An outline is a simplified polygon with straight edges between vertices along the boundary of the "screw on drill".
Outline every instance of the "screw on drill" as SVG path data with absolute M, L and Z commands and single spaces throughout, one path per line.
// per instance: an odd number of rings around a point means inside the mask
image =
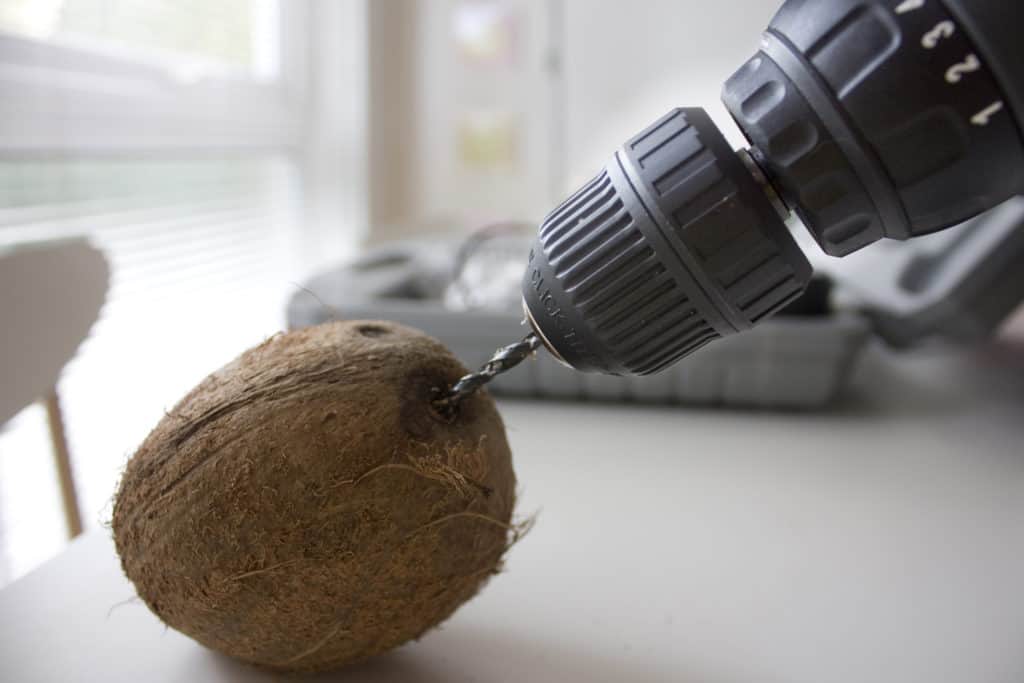
M 477 391 L 497 376 L 513 368 L 531 355 L 541 344 L 540 338 L 534 333 L 530 333 L 521 341 L 501 348 L 476 372 L 463 376 L 443 395 L 434 400 L 435 407 L 447 417 L 452 417 L 460 402 Z

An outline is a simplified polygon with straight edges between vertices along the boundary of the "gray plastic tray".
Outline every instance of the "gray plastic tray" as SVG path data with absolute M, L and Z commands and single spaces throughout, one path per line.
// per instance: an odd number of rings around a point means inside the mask
M 951 230 L 904 244 L 892 243 L 849 258 L 854 277 L 837 276 L 854 296 L 849 311 L 805 317 L 780 315 L 744 333 L 714 342 L 657 376 L 631 377 L 583 374 L 564 367 L 542 350 L 535 359 L 500 377 L 491 385 L 495 394 L 564 398 L 769 407 L 814 408 L 827 404 L 843 387 L 858 353 L 875 333 L 893 345 L 906 346 L 936 334 L 963 342 L 987 338 L 1024 298 L 1024 198 L 1017 197 Z M 333 317 L 353 319 L 391 319 L 420 329 L 442 341 L 472 370 L 487 360 L 493 351 L 525 335 L 519 311 L 453 310 L 443 304 L 444 294 L 452 280 L 460 243 L 433 240 L 406 242 L 372 250 L 358 260 L 318 276 L 291 298 L 287 313 L 290 328 L 320 323 Z M 488 270 L 487 283 L 501 285 Z
M 746 333 L 715 341 L 661 374 L 644 377 L 622 377 L 580 373 L 562 366 L 545 351 L 491 383 L 494 394 L 579 400 L 598 400 L 798 408 L 817 408 L 832 400 L 844 385 L 856 356 L 872 333 L 871 322 L 857 312 L 811 317 L 776 317 Z M 451 277 L 456 244 L 412 242 L 372 250 L 355 262 L 316 277 L 292 297 L 287 310 L 289 328 L 299 328 L 333 319 L 389 319 L 415 327 L 441 340 L 468 368 L 475 369 L 497 348 L 517 340 L 526 333 L 518 313 L 481 310 L 455 311 L 444 307 L 441 296 Z

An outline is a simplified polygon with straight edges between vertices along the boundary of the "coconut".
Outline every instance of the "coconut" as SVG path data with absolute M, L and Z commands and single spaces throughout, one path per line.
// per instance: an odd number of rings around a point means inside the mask
M 391 322 L 334 322 L 275 336 L 206 378 L 161 420 L 128 463 L 115 499 L 112 527 L 123 570 L 149 608 L 165 623 L 210 648 L 257 665 L 285 671 L 329 670 L 385 651 L 420 636 L 447 618 L 495 573 L 516 531 L 511 527 L 515 479 L 502 421 L 491 398 L 482 391 L 461 402 L 456 411 L 439 411 L 434 404 L 438 393 L 467 371 L 440 343 L 417 331 Z

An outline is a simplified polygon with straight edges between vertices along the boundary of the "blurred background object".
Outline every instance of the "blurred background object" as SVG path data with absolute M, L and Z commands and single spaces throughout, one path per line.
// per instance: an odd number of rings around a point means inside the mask
M 0 319 L 6 329 L 12 332 L 0 339 L 0 374 L 4 379 L 4 390 L 0 397 L 0 424 L 5 423 L 27 405 L 41 398 L 57 383 L 61 370 L 88 333 L 99 314 L 107 288 L 109 271 L 102 254 L 82 239 L 69 239 L 21 245 L 0 251 Z
M 0 394 L 0 429 L 13 416 L 30 404 L 42 401 L 45 411 L 67 537 L 73 538 L 82 532 L 81 512 L 65 430 L 58 387 L 58 381 L 64 366 L 87 335 L 98 316 L 107 291 L 109 270 L 103 255 L 81 238 L 26 244 L 0 251 L 0 322 L 8 332 L 0 341 L 0 375 L 3 379 L 3 390 Z M 25 509 L 35 497 L 36 492 L 13 481 L 3 492 L 12 494 L 12 509 Z M 37 453 L 25 452 L 20 457 L 33 459 Z
M 0 0 L 0 248 L 84 235 L 110 262 L 110 287 L 102 314 L 58 381 L 84 528 L 98 528 L 109 515 L 109 501 L 124 462 L 162 413 L 207 373 L 286 325 L 286 305 L 304 283 L 314 282 L 310 305 L 322 316 L 337 286 L 350 296 L 387 291 L 399 298 L 435 300 L 450 310 L 478 310 L 508 321 L 518 229 L 502 228 L 482 245 L 464 239 L 481 226 L 534 226 L 568 191 L 593 175 L 620 142 L 676 104 L 705 107 L 737 146 L 743 142 L 719 99 L 720 84 L 753 51 L 779 0 L 712 3 L 695 0 L 644 0 L 641 4 L 561 0 Z M 0 584 L 24 573 L 64 544 L 54 472 L 43 456 L 50 449 L 45 417 L 39 405 L 23 409 L 0 431 Z M 420 249 L 416 276 L 403 270 L 410 240 L 452 250 Z M 14 505 L 14 488 L 34 493 L 27 507 Z M 354 264 L 356 277 L 339 281 L 339 264 Z M 860 320 L 848 339 L 861 344 L 867 324 Z M 608 377 L 578 380 L 614 391 Z M 819 255 L 816 263 L 830 273 L 835 261 Z

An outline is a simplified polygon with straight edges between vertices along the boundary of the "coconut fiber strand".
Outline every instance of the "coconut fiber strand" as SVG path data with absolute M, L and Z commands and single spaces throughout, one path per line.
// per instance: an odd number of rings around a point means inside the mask
M 485 391 L 465 399 L 454 415 L 440 415 L 431 404 L 437 393 L 468 371 L 439 343 L 418 331 L 389 322 L 336 322 L 275 336 L 206 378 L 161 420 L 128 463 L 114 503 L 113 532 L 124 571 L 150 609 L 167 624 L 211 648 L 249 662 L 274 669 L 311 671 L 330 669 L 380 653 L 424 634 L 477 592 L 498 567 L 511 538 L 515 480 L 502 420 Z

